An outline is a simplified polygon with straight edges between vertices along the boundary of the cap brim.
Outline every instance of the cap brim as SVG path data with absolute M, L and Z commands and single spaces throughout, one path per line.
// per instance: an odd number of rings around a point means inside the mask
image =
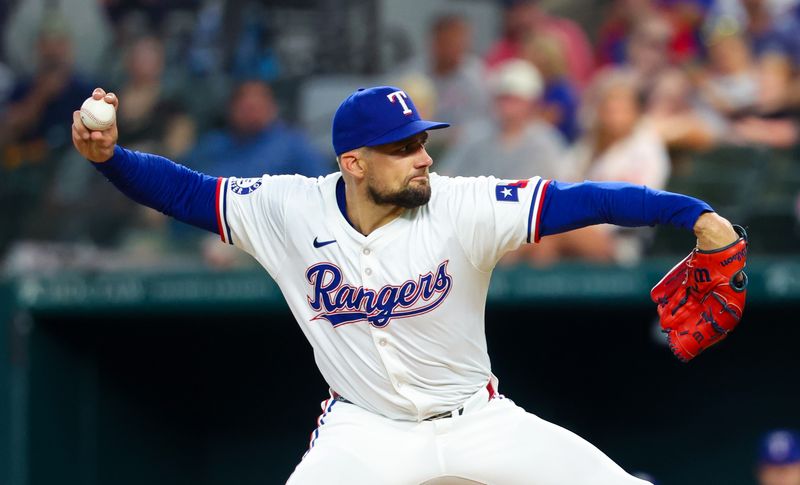
M 425 131 L 446 128 L 450 126 L 449 123 L 421 120 L 416 120 L 395 129 L 365 144 L 365 146 L 374 146 L 397 142 L 405 139 Z

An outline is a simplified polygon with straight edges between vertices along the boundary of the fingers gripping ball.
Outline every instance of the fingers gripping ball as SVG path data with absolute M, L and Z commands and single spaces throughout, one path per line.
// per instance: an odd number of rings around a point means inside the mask
M 84 101 L 80 110 L 80 117 L 82 122 L 89 130 L 98 131 L 106 130 L 112 126 L 115 120 L 115 109 L 113 105 L 107 102 L 102 99 L 98 100 L 91 97 Z
M 651 299 L 656 303 L 662 331 L 667 333 L 670 348 L 679 360 L 687 362 L 709 347 L 724 339 L 736 326 L 741 318 L 745 306 L 747 279 L 744 269 L 747 255 L 747 236 L 743 227 L 734 225 L 734 229 L 740 236 L 738 240 L 727 246 L 713 251 L 694 250 L 671 270 L 651 291 Z

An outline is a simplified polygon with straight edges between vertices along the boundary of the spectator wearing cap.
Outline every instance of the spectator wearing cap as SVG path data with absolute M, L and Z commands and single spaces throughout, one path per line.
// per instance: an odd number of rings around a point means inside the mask
M 709 62 L 707 69 L 696 71 L 693 75 L 703 101 L 724 117 L 732 118 L 752 110 L 758 102 L 758 88 L 757 69 L 749 46 L 744 36 L 741 25 L 732 18 L 724 18 L 709 27 L 705 38 L 708 50 Z
M 753 53 L 758 57 L 766 53 L 781 50 L 781 36 L 777 28 L 777 23 L 780 18 L 785 16 L 786 7 L 777 2 L 769 0 L 747 0 L 723 1 L 717 0 L 712 5 L 704 22 L 704 28 L 712 28 L 723 19 L 730 19 L 741 25 L 745 35 L 745 39 Z
M 760 442 L 757 475 L 759 485 L 800 485 L 800 435 L 796 431 L 784 430 L 775 430 L 766 434 Z
M 463 176 L 493 175 L 499 178 L 516 179 L 537 175 L 550 179 L 559 178 L 565 173 L 562 168 L 562 159 L 565 152 L 565 143 L 563 138 L 553 126 L 537 118 L 534 105 L 543 91 L 543 82 L 537 70 L 528 62 L 517 59 L 508 62 L 497 68 L 490 79 L 490 88 L 493 95 L 494 118 L 477 120 L 464 127 L 455 146 L 445 154 L 441 164 L 436 170 L 446 175 Z

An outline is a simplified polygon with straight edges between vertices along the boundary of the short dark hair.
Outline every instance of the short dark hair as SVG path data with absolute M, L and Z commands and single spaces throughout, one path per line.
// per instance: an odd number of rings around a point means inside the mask
M 468 20 L 466 16 L 462 14 L 454 12 L 448 12 L 436 16 L 432 22 L 430 28 L 430 32 L 435 35 L 452 26 L 459 24 L 468 24 Z
M 241 92 L 245 85 L 255 84 L 263 87 L 265 93 L 269 96 L 274 97 L 274 93 L 272 87 L 268 82 L 263 79 L 259 78 L 244 78 L 237 81 L 236 82 L 230 93 L 230 101 L 233 101 L 237 99 L 241 93 Z

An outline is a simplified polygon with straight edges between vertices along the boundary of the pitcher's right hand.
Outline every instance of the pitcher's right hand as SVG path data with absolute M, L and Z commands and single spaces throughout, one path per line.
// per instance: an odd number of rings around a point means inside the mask
M 80 110 L 73 111 L 72 138 L 75 147 L 82 156 L 91 161 L 97 163 L 105 162 L 113 156 L 114 150 L 118 137 L 118 132 L 116 120 L 110 128 L 102 131 L 94 131 L 90 130 L 83 125 L 80 115 Z M 92 97 L 98 100 L 103 99 L 104 101 L 113 105 L 116 110 L 118 107 L 118 99 L 114 93 L 106 93 L 102 88 L 97 88 L 92 92 Z

